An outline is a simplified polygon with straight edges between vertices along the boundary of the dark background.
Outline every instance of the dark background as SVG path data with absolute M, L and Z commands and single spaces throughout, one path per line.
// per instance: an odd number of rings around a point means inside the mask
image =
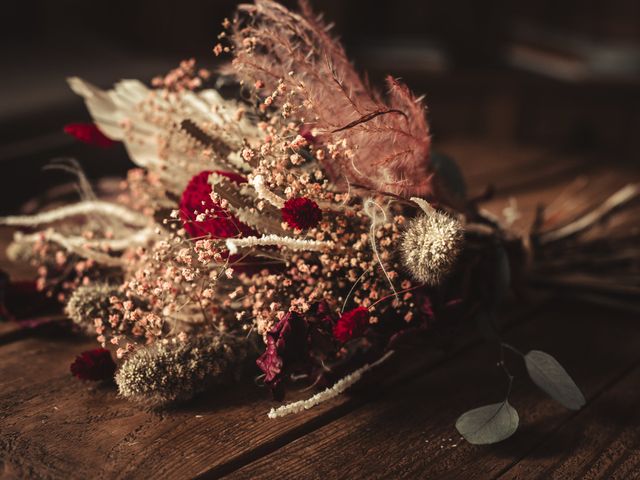
M 636 0 L 583 1 L 427 0 L 364 1 L 316 0 L 313 5 L 335 24 L 334 32 L 342 38 L 358 69 L 367 70 L 376 85 L 389 73 L 403 78 L 415 92 L 426 94 L 435 143 L 471 138 L 489 142 L 540 146 L 555 150 L 582 151 L 600 156 L 602 162 L 635 161 L 640 147 L 640 2 Z M 232 15 L 236 2 L 225 0 L 113 0 L 106 2 L 70 0 L 29 0 L 4 2 L 0 16 L 0 59 L 2 67 L 0 82 L 0 214 L 15 211 L 27 198 L 69 177 L 40 168 L 54 157 L 72 156 L 78 159 L 91 177 L 123 173 L 129 164 L 122 148 L 103 151 L 77 144 L 61 132 L 63 124 L 90 120 L 81 101 L 68 90 L 64 78 L 75 74 L 106 88 L 120 78 L 137 78 L 146 81 L 176 65 L 183 58 L 194 57 L 204 66 L 214 66 L 215 59 L 211 52 L 224 17 Z

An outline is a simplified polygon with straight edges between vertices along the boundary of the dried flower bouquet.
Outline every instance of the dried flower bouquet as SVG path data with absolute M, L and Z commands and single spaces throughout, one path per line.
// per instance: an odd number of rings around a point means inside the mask
M 451 159 L 432 153 L 424 103 L 404 85 L 389 76 L 386 96 L 373 89 L 356 73 L 340 45 L 304 2 L 298 14 L 268 0 L 256 0 L 256 4 L 239 6 L 236 18 L 226 22 L 213 53 L 233 56 L 216 81 L 237 82 L 242 100 L 227 99 L 209 85 L 216 79 L 189 60 L 148 87 L 136 80 L 123 80 L 106 92 L 78 78 L 68 79 L 72 90 L 83 97 L 95 124 L 66 126 L 66 131 L 78 139 L 104 148 L 121 141 L 138 168 L 130 171 L 117 202 L 98 199 L 81 175 L 82 201 L 35 215 L 3 218 L 2 223 L 31 229 L 18 235 L 8 250 L 12 258 L 35 262 L 39 267 L 39 286 L 66 304 L 66 311 L 83 333 L 95 334 L 103 348 L 81 355 L 71 369 L 80 379 L 115 378 L 120 395 L 143 404 L 160 405 L 191 398 L 200 391 L 231 382 L 248 360 L 258 365 L 261 380 L 280 401 L 288 389 L 314 386 L 320 391 L 306 400 L 282 405 L 267 414 L 274 418 L 303 410 L 338 395 L 387 358 L 412 333 L 427 334 L 443 326 L 474 324 L 479 318 L 489 329 L 498 304 L 510 286 L 510 270 L 526 248 L 521 240 L 467 199 L 462 176 Z M 518 415 L 506 396 L 504 401 L 464 413 L 455 426 L 472 443 L 492 443 L 510 436 L 518 426 Z M 522 355 L 532 380 L 567 408 L 578 409 L 585 403 L 582 394 L 561 366 L 547 353 L 532 351 Z M 116 348 L 117 368 L 105 347 Z M 539 251 L 551 240 L 540 235 Z

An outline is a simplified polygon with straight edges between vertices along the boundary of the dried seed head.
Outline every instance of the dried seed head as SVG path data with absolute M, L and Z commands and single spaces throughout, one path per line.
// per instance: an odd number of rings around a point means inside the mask
M 26 239 L 24 237 L 20 232 L 14 238 L 14 240 L 7 246 L 6 253 L 7 258 L 13 262 L 20 263 L 30 263 L 34 258 L 34 242 Z
M 160 406 L 171 402 L 186 400 L 214 385 L 222 383 L 226 380 L 231 380 L 247 355 L 245 344 L 233 338 L 215 335 L 193 337 L 184 342 L 174 339 L 165 344 L 158 342 L 148 347 L 141 348 L 133 353 L 124 363 L 115 376 L 120 395 L 128 399 L 153 406 Z
M 68 301 L 65 308 L 65 312 L 71 319 L 85 334 L 92 335 L 96 334 L 95 319 L 100 319 L 106 321 L 110 314 L 112 309 L 110 298 L 114 296 L 123 296 L 115 286 L 104 283 L 92 283 L 88 285 L 81 286 L 73 292 Z
M 463 227 L 459 221 L 446 213 L 442 213 L 421 204 L 426 213 L 411 220 L 401 238 L 400 252 L 403 264 L 414 279 L 431 286 L 437 286 L 451 270 L 460 252 L 463 240 Z

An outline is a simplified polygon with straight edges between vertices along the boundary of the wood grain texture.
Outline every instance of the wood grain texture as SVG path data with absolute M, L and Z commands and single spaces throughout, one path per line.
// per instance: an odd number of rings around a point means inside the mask
M 535 218 L 537 207 L 544 206 L 547 211 L 546 216 L 553 225 L 560 225 L 591 208 L 598 205 L 619 189 L 631 182 L 638 181 L 640 177 L 640 171 L 593 164 L 581 165 L 579 173 L 574 175 L 567 182 L 567 178 L 547 177 L 542 183 L 531 189 L 521 191 L 516 194 L 498 195 L 488 201 L 481 204 L 482 207 L 503 220 L 505 219 L 505 209 L 511 206 L 517 210 L 518 215 L 510 227 L 514 233 L 524 236 L 528 234 Z
M 453 427 L 458 415 L 471 408 L 499 401 L 504 395 L 505 381 L 501 370 L 496 367 L 497 352 L 485 347 L 478 347 L 409 385 L 393 390 L 377 401 L 306 436 L 232 474 L 233 479 L 268 478 L 277 469 L 279 478 L 492 478 L 511 468 L 554 433 L 556 429 L 579 415 L 556 404 L 529 383 L 522 368 L 515 368 L 519 379 L 511 396 L 511 403 L 520 413 L 521 427 L 514 436 L 502 444 L 482 447 L 465 443 Z M 540 349 L 555 355 L 580 385 L 588 399 L 592 400 L 640 360 L 640 337 L 628 335 L 635 329 L 636 317 L 628 314 L 612 315 L 611 311 L 571 304 L 558 304 L 531 322 L 525 323 L 506 337 L 508 341 L 525 351 L 530 348 Z M 581 415 L 591 409 L 589 404 Z M 518 364 L 516 357 L 509 363 Z
M 596 398 L 592 405 L 556 431 L 549 439 L 531 452 L 500 478 L 505 480 L 510 479 L 563 479 L 570 478 L 593 479 L 627 479 L 640 478 L 640 378 L 640 369 L 636 366 L 611 387 Z
M 511 145 L 472 141 L 458 141 L 437 144 L 435 149 L 454 158 L 462 171 L 468 184 L 471 195 L 477 194 L 489 185 L 494 188 L 496 197 L 503 197 L 546 186 L 549 181 L 564 182 L 573 178 L 593 164 L 583 156 L 561 154 L 536 147 L 521 147 L 515 148 Z
M 100 476 L 106 478 L 147 478 L 151 475 L 163 478 L 189 478 L 201 474 L 217 476 L 236 469 L 294 440 L 355 410 L 375 398 L 380 391 L 406 382 L 415 375 L 441 364 L 448 358 L 465 351 L 477 338 L 472 330 L 448 351 L 429 349 L 418 355 L 398 355 L 376 372 L 377 382 L 374 395 L 341 396 L 312 410 L 276 421 L 268 420 L 266 413 L 274 404 L 265 390 L 257 388 L 251 381 L 204 394 L 188 404 L 163 411 L 148 411 L 117 397 L 114 386 L 83 384 L 69 375 L 69 365 L 80 351 L 95 347 L 94 342 L 77 338 L 57 339 L 29 338 L 0 347 L 0 455 L 6 472 L 15 472 L 17 477 L 75 478 Z M 539 295 L 529 307 L 509 312 L 514 324 L 525 319 L 528 311 L 547 301 L 549 296 Z M 290 400 L 307 397 L 309 392 L 290 396 Z
M 7 321 L 5 322 L 0 322 L 0 344 L 4 343 L 8 343 L 14 340 L 14 337 L 20 329 L 20 327 L 18 323 L 11 321 Z
M 165 412 L 146 411 L 117 397 L 113 386 L 83 384 L 70 376 L 68 367 L 77 352 L 94 346 L 94 342 L 57 342 L 29 339 L 4 346 L 0 350 L 0 375 L 2 379 L 0 401 L 1 458 L 5 475 L 18 478 L 190 478 L 197 474 L 278 436 L 281 429 L 266 429 L 266 412 L 270 406 L 265 393 L 250 385 L 210 394 L 184 407 Z M 292 419 L 289 426 L 282 426 L 284 431 L 309 420 L 306 416 Z

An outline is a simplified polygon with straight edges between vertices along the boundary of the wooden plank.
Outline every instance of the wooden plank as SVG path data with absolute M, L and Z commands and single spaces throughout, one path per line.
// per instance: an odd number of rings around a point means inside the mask
M 637 181 L 640 177 L 640 172 L 610 166 L 584 165 L 580 171 L 580 175 L 569 182 L 562 179 L 549 178 L 541 185 L 534 189 L 507 196 L 498 196 L 481 204 L 481 207 L 489 211 L 500 218 L 505 220 L 505 209 L 514 208 L 518 214 L 511 226 L 513 232 L 527 236 L 535 218 L 537 208 L 543 204 L 548 210 L 547 217 L 551 220 L 557 222 L 570 219 L 572 216 L 582 214 L 587 208 L 596 206 L 619 189 L 631 182 Z
M 273 404 L 267 392 L 256 388 L 251 381 L 206 394 L 184 406 L 161 412 L 146 411 L 117 397 L 114 389 L 85 385 L 70 377 L 68 366 L 78 351 L 96 346 L 93 342 L 63 341 L 53 342 L 42 339 L 31 338 L 0 347 L 0 419 L 0 455 L 11 469 L 23 476 L 37 475 L 71 478 L 101 475 L 117 478 L 146 478 L 153 476 L 164 478 L 189 478 L 202 473 L 217 474 L 232 470 L 244 464 L 350 412 L 369 399 L 344 396 L 310 411 L 274 423 L 265 416 Z M 446 352 L 433 350 L 406 365 L 391 362 L 384 366 L 384 386 L 399 384 L 446 359 Z M 305 397 L 310 394 L 305 392 L 291 398 Z M 59 408 L 51 412 L 52 404 Z M 46 426 L 40 422 L 46 416 Z
M 503 443 L 491 446 L 473 446 L 463 441 L 454 429 L 454 423 L 458 415 L 471 408 L 499 401 L 504 393 L 505 383 L 501 369 L 496 367 L 497 352 L 487 347 L 479 347 L 412 383 L 381 395 L 378 400 L 303 437 L 230 475 L 234 479 L 270 477 L 276 474 L 282 478 L 493 478 L 508 469 L 563 424 L 577 414 L 564 409 L 532 386 L 521 368 L 515 370 L 518 376 L 510 401 L 520 413 L 521 427 L 515 436 Z M 640 339 L 637 335 L 636 315 L 615 314 L 615 322 L 611 311 L 562 302 L 552 310 L 540 315 L 538 320 L 524 324 L 507 337 L 508 341 L 524 350 L 534 348 L 546 351 L 557 357 L 579 384 L 590 402 L 640 359 Z
M 23 320 L 12 321 L 8 321 L 0 323 L 0 345 L 10 343 L 27 337 L 36 335 L 45 336 L 49 334 L 59 334 L 69 330 L 69 324 L 70 320 L 64 316 L 56 314 Z
M 4 341 L 5 337 L 12 338 L 20 329 L 20 325 L 13 321 L 6 321 L 4 322 L 0 322 L 0 343 L 9 343 Z
M 640 478 L 640 388 L 640 369 L 636 366 L 619 381 L 601 395 L 584 411 L 577 415 L 550 436 L 547 441 L 529 453 L 511 469 L 504 474 L 500 479 L 562 479 L 567 478 L 600 479 L 623 479 Z
M 471 195 L 477 194 L 490 185 L 494 188 L 496 197 L 502 197 L 542 186 L 551 179 L 556 182 L 569 180 L 582 171 L 589 162 L 582 156 L 563 154 L 535 147 L 523 147 L 510 144 L 490 143 L 479 141 L 457 141 L 437 144 L 435 149 L 454 158 L 465 176 Z

